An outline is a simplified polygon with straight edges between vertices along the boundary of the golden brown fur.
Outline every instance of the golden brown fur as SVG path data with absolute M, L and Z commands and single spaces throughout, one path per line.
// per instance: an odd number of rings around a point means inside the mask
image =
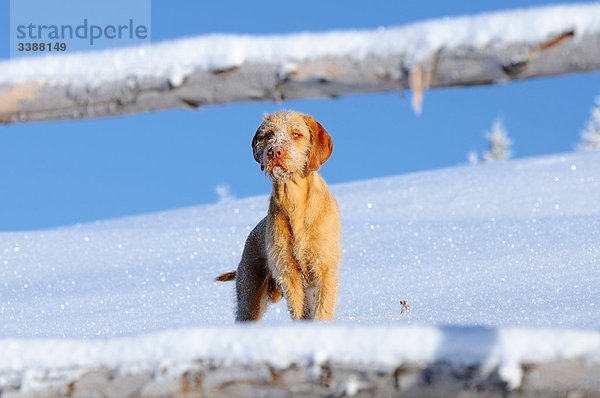
M 292 110 L 266 115 L 252 142 L 254 157 L 268 176 L 272 179 L 273 187 L 267 216 L 253 229 L 247 239 L 238 270 L 216 277 L 219 281 L 236 280 L 237 310 L 236 321 L 260 320 L 268 301 L 276 302 L 285 294 L 292 319 L 308 319 L 325 320 L 333 318 L 338 290 L 338 268 L 341 256 L 341 229 L 338 206 L 326 183 L 316 172 L 332 153 L 332 141 L 325 129 L 311 117 Z

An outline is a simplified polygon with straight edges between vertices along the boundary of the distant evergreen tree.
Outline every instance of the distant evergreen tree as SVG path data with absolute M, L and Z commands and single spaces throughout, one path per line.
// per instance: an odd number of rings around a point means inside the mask
M 587 151 L 600 149 L 600 97 L 597 97 L 595 103 L 596 101 L 595 107 L 592 109 L 589 121 L 587 122 L 585 130 L 582 131 L 581 136 L 581 142 L 578 147 L 581 150 Z
M 219 198 L 219 202 L 224 202 L 229 201 L 235 198 L 232 194 L 229 185 L 223 184 L 218 184 L 215 188 L 215 192 L 218 196 Z
M 513 141 L 509 139 L 507 135 L 506 130 L 501 119 L 498 119 L 493 123 L 491 131 L 486 132 L 485 136 L 488 142 L 489 147 L 488 151 L 484 153 L 482 159 L 485 163 L 501 161 L 505 160 L 511 157 L 512 151 L 509 149 Z
M 475 165 L 479 163 L 479 158 L 478 154 L 474 151 L 472 151 L 467 154 L 467 158 L 469 165 Z

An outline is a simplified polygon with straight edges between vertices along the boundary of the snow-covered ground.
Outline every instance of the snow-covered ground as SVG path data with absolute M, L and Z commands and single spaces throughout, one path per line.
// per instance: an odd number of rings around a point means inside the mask
M 87 366 L 117 362 L 151 363 L 159 358 L 190 359 L 197 355 L 238 361 L 267 357 L 281 364 L 311 356 L 320 360 L 331 358 L 387 363 L 410 360 L 423 361 L 444 358 L 504 367 L 504 377 L 514 385 L 518 384 L 519 360 L 537 361 L 574 356 L 600 361 L 600 152 L 564 154 L 492 164 L 460 167 L 330 186 L 340 205 L 343 228 L 343 258 L 339 304 L 335 321 L 325 324 L 293 324 L 289 318 L 284 301 L 270 308 L 262 325 L 233 325 L 234 284 L 212 282 L 216 275 L 236 268 L 247 233 L 266 213 L 267 195 L 152 214 L 49 230 L 0 233 L 0 371 L 19 371 L 32 367 L 63 366 Z M 243 343 L 264 340 L 268 353 L 258 344 Z M 410 308 L 403 314 L 401 300 L 406 300 Z

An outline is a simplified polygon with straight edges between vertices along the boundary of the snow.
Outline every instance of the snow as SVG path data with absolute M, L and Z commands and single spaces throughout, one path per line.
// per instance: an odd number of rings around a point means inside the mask
M 175 330 L 141 336 L 92 341 L 72 340 L 4 340 L 0 346 L 0 371 L 34 371 L 38 369 L 58 369 L 93 368 L 101 365 L 111 367 L 127 366 L 147 370 L 175 363 L 183 367 L 198 358 L 213 358 L 228 363 L 250 364 L 264 361 L 276 367 L 285 368 L 292 363 L 314 365 L 328 361 L 350 363 L 364 363 L 393 368 L 402 363 L 431 363 L 435 361 L 449 361 L 460 365 L 481 364 L 484 372 L 488 374 L 495 370 L 513 389 L 519 385 L 522 375 L 522 363 L 537 363 L 568 358 L 578 358 L 600 365 L 600 333 L 587 331 L 506 328 L 502 329 L 417 326 L 385 326 L 379 325 L 354 327 L 339 324 L 319 325 L 306 323 L 293 326 L 283 325 L 266 328 L 259 325 L 248 325 L 244 327 L 213 327 Z M 351 384 L 346 387 L 351 390 L 356 387 Z
M 0 373 L 52 368 L 74 369 L 104 365 L 126 364 L 151 368 L 165 361 L 184 362 L 200 357 L 237 362 L 266 360 L 279 367 L 293 362 L 318 363 L 327 360 L 354 361 L 391 366 L 407 361 L 422 362 L 444 359 L 457 363 L 477 363 L 489 371 L 496 370 L 511 387 L 519 386 L 522 364 L 576 357 L 600 364 L 600 261 L 600 152 L 594 151 L 453 168 L 330 186 L 342 213 L 344 259 L 341 271 L 341 288 L 335 321 L 323 324 L 291 323 L 283 300 L 269 309 L 263 322 L 257 325 L 234 325 L 234 283 L 213 283 L 214 276 L 236 268 L 247 234 L 266 213 L 267 196 L 226 200 L 214 204 L 48 230 L 0 233 Z M 400 300 L 406 300 L 410 308 L 404 312 Z
M 314 59 L 325 56 L 347 56 L 359 59 L 367 56 L 394 53 L 404 54 L 415 63 L 442 48 L 447 49 L 464 46 L 471 47 L 499 47 L 512 43 L 525 41 L 539 43 L 551 40 L 566 32 L 574 31 L 576 40 L 583 35 L 600 32 L 600 3 L 540 7 L 453 18 L 445 18 L 410 24 L 405 26 L 359 31 L 336 31 L 320 33 L 301 33 L 285 35 L 260 36 L 216 34 L 153 44 L 149 46 L 35 59 L 15 59 L 10 62 L 0 63 L 0 84 L 13 84 L 20 81 L 45 81 L 49 76 L 56 81 L 72 81 L 72 76 L 78 76 L 78 82 L 94 85 L 106 80 L 120 80 L 132 75 L 139 76 L 168 76 L 173 86 L 179 86 L 195 68 L 206 70 L 225 70 L 252 62 L 280 64 L 282 71 L 294 70 L 294 62 Z

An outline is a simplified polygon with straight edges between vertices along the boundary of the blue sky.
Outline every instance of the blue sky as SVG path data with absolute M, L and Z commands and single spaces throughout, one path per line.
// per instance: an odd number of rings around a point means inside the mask
M 212 106 L 195 111 L 176 110 L 104 119 L 0 126 L 0 231 L 40 229 L 213 202 L 219 200 L 214 188 L 220 184 L 229 185 L 232 195 L 242 197 L 269 193 L 270 184 L 254 161 L 250 148 L 251 139 L 264 113 L 280 109 L 294 109 L 311 114 L 328 130 L 334 141 L 334 153 L 320 172 L 330 184 L 466 164 L 469 151 L 484 152 L 486 145 L 483 135 L 497 117 L 503 118 L 516 158 L 572 151 L 586 122 L 595 97 L 600 93 L 600 73 L 590 73 L 532 80 L 499 86 L 432 90 L 425 93 L 423 113 L 417 116 L 410 108 L 410 93 L 387 93 L 344 97 L 333 100 L 306 100 L 281 103 L 255 103 Z M 547 1 L 506 1 L 334 2 L 253 2 L 152 1 L 152 42 L 214 32 L 264 34 L 391 26 L 432 18 L 538 5 L 568 3 Z M 9 1 L 0 3 L 0 57 L 9 58 Z

